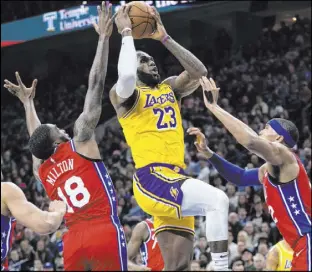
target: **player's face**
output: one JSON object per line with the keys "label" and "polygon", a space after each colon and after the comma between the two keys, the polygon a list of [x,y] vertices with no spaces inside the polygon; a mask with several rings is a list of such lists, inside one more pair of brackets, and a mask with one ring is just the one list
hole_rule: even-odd
{"label": "player's face", "polygon": [[280,134],[279,136],[271,126],[267,124],[264,129],[259,132],[259,136],[262,138],[267,140],[271,142],[278,141],[282,140]]}
{"label": "player's face", "polygon": [[55,142],[56,143],[60,143],[65,142],[70,140],[70,138],[68,134],[63,129],[59,129],[56,125],[50,124],[47,125],[50,126],[51,130],[51,136]]}
{"label": "player's face", "polygon": [[148,85],[155,85],[159,83],[160,81],[160,76],[158,72],[158,70],[153,58],[149,55],[143,52],[138,52],[137,55],[137,71],[139,80]]}

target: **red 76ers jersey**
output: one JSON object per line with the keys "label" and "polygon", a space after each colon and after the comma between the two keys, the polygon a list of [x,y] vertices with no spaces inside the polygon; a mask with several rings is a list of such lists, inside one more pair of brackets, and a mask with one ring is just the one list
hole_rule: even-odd
{"label": "red 76ers jersey", "polygon": [[73,140],[60,144],[53,155],[40,166],[39,170],[39,174],[41,181],[45,188],[48,195],[51,200],[63,200],[67,205],[67,212],[65,216],[66,225],[70,226],[74,224],[92,220],[105,220],[112,221],[116,226],[120,224],[117,211],[117,199],[113,183],[103,162],[99,160],[89,160],[83,157],[76,152]]}
{"label": "red 76ers jersey", "polygon": [[311,233],[311,185],[304,167],[297,157],[297,161],[299,166],[299,173],[297,178],[292,181],[285,184],[274,184],[270,179],[268,173],[266,173],[263,180],[264,192],[269,211],[281,234],[287,242],[287,243],[293,247],[300,238],[306,234]]}

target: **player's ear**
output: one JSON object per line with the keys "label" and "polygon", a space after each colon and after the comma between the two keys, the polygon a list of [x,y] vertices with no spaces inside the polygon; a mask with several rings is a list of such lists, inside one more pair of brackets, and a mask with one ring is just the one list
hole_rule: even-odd
{"label": "player's ear", "polygon": [[284,141],[284,137],[282,135],[278,135],[276,139],[277,142],[282,143]]}

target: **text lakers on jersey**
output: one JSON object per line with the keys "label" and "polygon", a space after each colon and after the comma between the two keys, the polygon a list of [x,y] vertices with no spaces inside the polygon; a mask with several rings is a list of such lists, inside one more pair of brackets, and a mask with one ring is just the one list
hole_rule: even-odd
{"label": "text lakers on jersey", "polygon": [[119,120],[123,130],[126,139],[131,149],[136,168],[140,168],[152,163],[165,163],[175,165],[184,168],[184,133],[182,125],[182,120],[179,105],[174,93],[169,85],[163,83],[152,89],[148,87],[137,87],[138,94],[136,102],[130,110],[123,116]]}

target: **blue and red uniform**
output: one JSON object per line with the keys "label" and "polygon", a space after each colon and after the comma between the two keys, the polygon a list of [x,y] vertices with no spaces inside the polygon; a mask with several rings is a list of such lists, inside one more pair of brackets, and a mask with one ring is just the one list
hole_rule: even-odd
{"label": "blue and red uniform", "polygon": [[265,175],[263,181],[265,196],[269,211],[281,234],[289,245],[291,246],[294,252],[292,264],[292,271],[311,271],[311,260],[312,256],[311,243],[311,184],[303,165],[300,160],[296,157],[299,167],[299,173],[297,178],[285,184],[280,183],[276,181],[267,173]]}
{"label": "blue and red uniform", "polygon": [[142,258],[143,264],[144,265],[152,269],[150,270],[153,271],[162,271],[164,267],[164,262],[162,256],[155,234],[154,226],[152,221],[148,219],[144,220],[146,221],[143,221],[146,225],[148,229],[149,235],[146,241],[144,241],[140,247],[140,253]]}
{"label": "blue and red uniform", "polygon": [[14,218],[13,217],[5,216],[1,214],[1,271],[7,271],[8,269],[8,261],[7,256],[9,252],[12,245],[13,230],[14,230],[16,222]]}
{"label": "blue and red uniform", "polygon": [[39,173],[40,179],[45,188],[47,193],[51,200],[63,200],[67,205],[67,212],[64,216],[68,230],[63,237],[63,246],[64,270],[98,270],[96,271],[112,270],[127,271],[127,260],[126,241],[124,233],[118,217],[117,208],[117,199],[113,183],[104,164],[101,160],[91,160],[77,153],[74,144],[73,140],[59,145],[53,155],[40,166]]}

